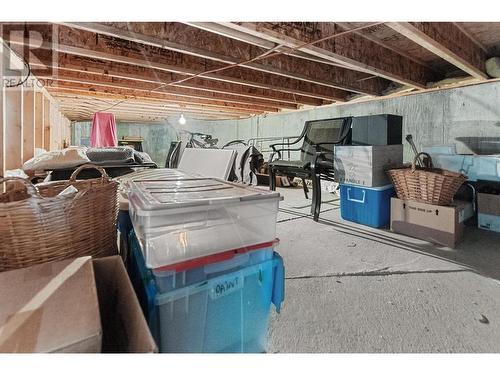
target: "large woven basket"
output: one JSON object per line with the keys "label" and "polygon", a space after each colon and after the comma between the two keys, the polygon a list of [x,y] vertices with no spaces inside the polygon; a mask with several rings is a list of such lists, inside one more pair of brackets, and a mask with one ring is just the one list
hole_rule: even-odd
{"label": "large woven basket", "polygon": [[[458,173],[433,167],[432,160],[429,154],[422,152],[415,156],[410,167],[392,169],[387,172],[393,182],[398,198],[403,199],[443,206],[450,205],[455,194],[463,183],[467,180],[466,176]],[[422,155],[427,156],[428,166],[424,167],[416,167],[416,161]]]}
{"label": "large woven basket", "polygon": [[[90,165],[82,165],[72,174],[69,181],[58,181],[34,185],[28,180],[13,177],[0,179],[0,187],[6,182],[11,188],[0,195],[0,271],[26,267],[34,264],[82,256],[100,257],[117,254],[117,240],[116,223],[118,210],[117,197],[117,182],[110,180],[103,168]],[[81,169],[96,168],[101,172],[101,178],[77,181],[76,178]],[[67,194],[57,195],[69,186],[74,186],[78,191]]]}

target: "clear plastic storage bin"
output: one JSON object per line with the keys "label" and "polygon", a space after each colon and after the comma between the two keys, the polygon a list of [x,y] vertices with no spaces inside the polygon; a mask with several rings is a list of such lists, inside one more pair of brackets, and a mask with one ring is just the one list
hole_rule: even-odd
{"label": "clear plastic storage bin", "polygon": [[249,187],[211,178],[186,178],[158,181],[129,181],[130,214],[134,229],[144,254],[145,262],[148,268],[156,268],[237,248],[273,241],[276,236],[276,221],[280,197],[278,193]]}
{"label": "clear plastic storage bin", "polygon": [[[253,251],[247,254],[254,254],[247,262],[233,263],[237,256],[231,260],[209,265],[218,268],[217,272],[202,275],[206,266],[178,273],[178,277],[185,278],[184,286],[165,292],[160,291],[150,270],[146,268],[142,254],[131,233],[131,256],[128,271],[152,333],[162,353],[189,352],[209,353],[228,352],[264,352],[266,348],[268,323],[271,305],[274,304],[278,313],[284,297],[284,270],[281,257],[273,251],[271,259],[258,262],[260,256],[267,258],[269,254],[267,250]],[[194,281],[199,276],[202,280]]]}
{"label": "clear plastic storage bin", "polygon": [[164,293],[199,282],[205,281],[211,278],[271,259],[273,258],[274,250],[278,240],[253,246],[249,248],[238,249],[177,264],[170,267],[166,267],[154,269],[147,269],[137,238],[132,231],[129,237],[130,250],[134,261],[142,267],[141,273],[147,278],[154,278],[155,286],[159,293]]}

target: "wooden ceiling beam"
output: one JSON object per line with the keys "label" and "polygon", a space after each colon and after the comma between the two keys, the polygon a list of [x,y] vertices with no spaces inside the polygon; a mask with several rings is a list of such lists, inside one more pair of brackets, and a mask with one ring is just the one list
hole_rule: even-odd
{"label": "wooden ceiling beam", "polygon": [[483,80],[488,78],[485,69],[486,53],[453,23],[449,22],[391,22],[386,24],[399,33],[464,71],[474,77]]}
{"label": "wooden ceiling beam", "polygon": [[[169,114],[150,114],[144,113],[122,112],[114,112],[117,121],[138,121],[157,122],[161,122],[167,119],[179,116],[175,113]],[[64,115],[68,117],[71,121],[91,121],[94,112],[88,110],[84,111],[64,110]],[[217,120],[238,119],[244,117],[224,114],[215,115],[191,113],[186,115],[187,119],[194,119]]]}
{"label": "wooden ceiling beam", "polygon": [[166,83],[165,89],[173,93],[192,95],[203,97],[209,96],[226,98],[230,101],[253,103],[281,108],[296,109],[298,105],[306,104],[311,105],[318,105],[325,104],[322,100],[255,88],[218,81],[212,81],[201,78],[194,78],[189,81],[171,85],[169,84],[186,76],[158,71],[151,71],[147,69],[122,65],[117,69],[117,63],[111,63],[87,61],[82,61],[67,63],[68,59],[62,58],[57,68],[59,75],[80,74],[93,75],[98,78],[102,77],[106,82],[110,79],[125,79],[138,84],[152,84],[157,87]]}
{"label": "wooden ceiling beam", "polygon": [[325,22],[309,23],[309,29],[302,24],[295,24],[287,22],[269,23],[237,22],[239,23],[220,23],[225,26],[243,32],[297,49],[306,53],[341,64],[352,69],[382,77],[402,84],[421,89],[425,88],[427,82],[435,80],[435,72],[395,52],[361,36],[353,32],[344,34],[310,45],[305,44],[348,31],[333,23]]}
{"label": "wooden ceiling beam", "polygon": [[489,55],[490,52],[488,48],[469,32],[465,26],[458,22],[453,22],[454,25],[461,31],[486,54]]}
{"label": "wooden ceiling beam", "polygon": [[163,83],[155,82],[141,82],[122,77],[113,77],[106,75],[91,74],[82,72],[66,71],[58,69],[57,76],[57,81],[76,82],[94,84],[98,86],[109,87],[127,88],[141,90],[145,90],[151,92],[159,92],[177,95],[181,97],[192,98],[198,98],[210,100],[224,101],[230,103],[250,105],[263,109],[266,111],[272,111],[284,108],[291,109],[297,109],[297,105],[288,103],[260,100],[262,99],[252,99],[240,97],[234,95],[222,94],[205,90],[198,90],[195,88],[191,88],[168,86],[161,87]]}
{"label": "wooden ceiling beam", "polygon": [[276,48],[276,50],[284,54],[320,63],[346,68],[346,66],[342,64],[305,53],[305,52],[288,48],[283,46],[281,47],[276,43],[236,30],[214,22],[184,22],[185,24],[229,38],[238,40],[267,49]]}
{"label": "wooden ceiling beam", "polygon": [[[114,110],[109,112],[114,114],[117,121],[121,121],[124,117],[139,116],[152,116],[165,119],[166,118],[179,117],[180,113],[171,111],[171,112],[140,111],[128,110]],[[218,119],[239,119],[248,117],[248,115],[233,115],[225,113],[213,114],[192,111],[190,112],[183,112],[184,116],[188,118],[201,118],[217,120]],[[61,108],[61,112],[71,120],[78,115],[84,116],[90,120],[96,111],[92,109],[80,109],[76,110],[69,107]]]}
{"label": "wooden ceiling beam", "polygon": [[345,101],[349,92],[332,87],[325,86],[260,71],[240,67],[236,67],[218,72],[205,74],[206,72],[228,66],[227,64],[173,51],[132,42],[103,35],[97,35],[86,31],[67,28],[59,27],[59,42],[56,47],[59,52],[89,57],[107,61],[111,61],[194,76],[202,73],[204,78],[247,85],[267,89],[271,89],[328,100]]}
{"label": "wooden ceiling beam", "polygon": [[[76,109],[85,110],[89,110],[93,113],[97,112],[108,111],[113,113],[119,111],[125,111],[123,110],[149,113],[168,113],[180,115],[181,113],[188,114],[193,113],[198,114],[215,115],[213,116],[219,115],[224,113],[222,112],[213,112],[204,110],[192,109],[184,109],[181,111],[177,108],[164,108],[160,107],[154,108],[128,107],[130,106],[121,107],[119,106],[109,109],[103,108],[103,106],[98,103],[93,104],[91,103],[84,103],[76,101],[71,101],[61,100],[61,108],[74,110]],[[239,114],[234,114],[234,116],[239,116]]]}
{"label": "wooden ceiling beam", "polygon": [[[403,50],[387,43],[372,35],[371,35],[370,31],[374,31],[374,28],[370,29],[366,29],[354,32],[354,33],[379,45],[385,48],[392,50],[392,51],[429,69],[436,71],[436,69],[426,62],[415,56],[409,54]],[[347,22],[334,22],[338,25],[342,27],[346,30],[348,30],[353,27]],[[383,27],[388,27],[383,25],[379,25]]]}
{"label": "wooden ceiling beam", "polygon": [[[239,67],[233,67],[222,72],[212,72],[228,65],[225,64],[172,51],[143,45],[105,36],[96,36],[95,34],[80,30],[69,29],[62,34],[59,26],[59,38],[60,42],[55,45],[40,46],[34,45],[38,48],[54,49],[60,53],[82,56],[87,58],[120,63],[152,69],[200,77],[207,79],[238,84],[263,89],[310,97],[328,101],[346,101],[349,94],[347,91],[268,73]],[[13,37],[8,41],[12,44],[30,45],[30,40]]]}
{"label": "wooden ceiling beam", "polygon": [[[102,102],[106,102],[110,105],[114,104],[118,101],[129,103],[143,103],[153,105],[173,105],[177,104],[180,111],[184,107],[188,107],[187,104],[178,104],[171,101],[167,101],[160,97],[150,96],[134,96],[121,92],[113,92],[91,91],[84,89],[71,88],[53,87],[47,87],[47,90],[53,92],[52,96],[74,98],[74,99],[83,98],[98,100]],[[196,105],[201,108],[204,106]],[[189,104],[191,106],[196,106],[193,104]]]}
{"label": "wooden ceiling beam", "polygon": [[250,61],[268,52],[265,48],[257,47],[238,40],[232,39],[181,23],[176,22],[162,23],[145,23],[130,22],[126,23],[64,23],[64,25],[98,34],[121,39],[134,43],[170,50],[185,54],[226,64],[239,64],[243,67],[308,82],[367,95],[379,95],[387,87],[388,83],[381,80],[362,80],[367,74],[340,67],[336,67],[280,53],[254,61]]}
{"label": "wooden ceiling beam", "polygon": [[185,106],[181,108],[177,105],[173,104],[166,104],[160,103],[153,104],[121,102],[120,101],[104,103],[94,99],[73,97],[66,95],[59,95],[55,94],[61,104],[62,107],[67,106],[72,106],[75,108],[87,108],[91,109],[95,112],[108,110],[115,111],[123,109],[131,109],[139,111],[167,111],[179,114],[182,112],[185,113],[193,113],[215,114],[225,113],[213,108],[201,108],[194,106]]}
{"label": "wooden ceiling beam", "polygon": [[[180,116],[181,113],[188,117],[197,116],[202,116],[214,118],[247,118],[250,116],[248,114],[244,114],[221,112],[214,112],[203,110],[191,109],[187,109],[183,108],[182,111],[178,109],[172,109],[168,111],[162,109],[162,112],[169,112],[171,116]],[[82,111],[84,110],[91,114],[96,112],[103,111],[102,107],[98,106],[94,107],[87,105],[82,105],[78,102],[70,102],[64,102],[64,111],[68,112],[75,111]],[[123,109],[130,110],[134,110],[139,113],[140,112],[148,113],[149,112],[155,112],[155,109],[151,110],[136,110],[132,107],[124,107]],[[122,109],[118,108],[113,108],[108,110],[109,112],[116,113]]]}
{"label": "wooden ceiling beam", "polygon": [[264,49],[270,49],[274,48],[279,45],[274,42],[270,41],[265,38],[258,37],[232,28],[219,23],[213,22],[184,22],[185,24],[226,37],[254,45]]}
{"label": "wooden ceiling beam", "polygon": [[[141,82],[161,83],[170,83],[188,76],[136,66],[127,65],[114,62],[102,61],[73,55],[61,54],[57,68],[60,70],[102,75],[119,78],[123,78]],[[325,104],[325,100],[310,97],[271,90],[258,88],[250,86],[196,77],[188,81],[175,84],[169,87],[181,87],[237,96],[244,98],[255,99],[281,103],[286,103],[294,105],[310,105],[315,106],[332,103],[329,100]],[[283,107],[288,107],[284,104]]]}
{"label": "wooden ceiling beam", "polygon": [[[113,62],[97,60],[85,57],[66,54],[59,54],[57,63],[51,67],[60,71],[78,72],[126,79],[141,82],[147,82],[160,84],[165,83],[171,83],[189,76],[179,74]],[[326,104],[331,104],[331,101],[267,89],[263,89],[250,86],[196,77],[188,81],[173,84],[168,87],[177,87],[193,89],[237,96],[243,98],[257,99],[265,101],[278,102],[278,107],[293,108],[288,106],[306,105],[315,106]]]}
{"label": "wooden ceiling beam", "polygon": [[[257,71],[242,70],[242,68],[233,68],[220,73],[203,74],[202,78],[243,85],[262,89],[279,91],[291,94],[296,94],[325,100],[340,101],[345,101],[347,92],[337,89],[277,76]],[[192,76],[200,74],[209,69],[195,71],[187,68],[181,65],[177,66],[169,65],[139,58],[132,58],[115,54],[63,45],[57,46],[58,52],[87,57],[93,59],[108,61],[137,66]]]}
{"label": "wooden ceiling beam", "polygon": [[155,93],[150,93],[143,91],[108,87],[102,90],[95,90],[94,86],[90,84],[63,82],[58,82],[58,86],[45,87],[50,93],[61,92],[66,92],[77,93],[81,95],[103,97],[120,98],[124,100],[128,100],[132,98],[153,100],[159,102],[178,104],[181,112],[183,106],[196,105],[197,107],[209,109],[215,109],[221,112],[256,114],[265,113],[262,110],[254,107],[241,105],[236,105],[229,103],[216,103],[199,99],[188,99],[179,97],[174,95]]}
{"label": "wooden ceiling beam", "polygon": [[92,80],[87,77],[83,78],[60,76],[55,81],[59,87],[60,85],[67,87],[73,85],[83,85],[88,88],[97,91],[105,91],[110,89],[127,90],[131,92],[149,94],[165,94],[167,99],[178,100],[183,103],[202,103],[209,106],[232,108],[253,110],[261,112],[278,112],[279,108],[270,106],[266,106],[250,103],[241,103],[229,101],[225,99],[195,97],[191,96],[168,92],[161,89],[154,90],[154,87],[142,86],[141,87],[128,85],[124,80],[115,80],[115,82],[104,82],[100,80]]}
{"label": "wooden ceiling beam", "polygon": [[[148,119],[148,122],[159,121],[165,121],[163,120],[178,117],[174,114],[160,115],[137,114],[126,112],[121,113],[116,113],[115,117],[117,121],[142,120]],[[240,119],[246,117],[237,116],[219,115],[219,116],[199,114],[191,114],[186,118],[191,119],[221,120],[234,119]],[[88,112],[75,112],[67,111],[63,114],[73,121],[91,121],[94,113]]]}
{"label": "wooden ceiling beam", "polygon": [[[180,114],[179,112],[169,111],[156,112],[154,111],[137,111],[125,109],[126,110],[115,110],[111,111],[115,116],[118,121],[122,120],[124,116],[128,117],[135,116],[152,116],[164,119],[167,118],[179,118]],[[248,117],[248,115],[239,115],[223,113],[215,114],[193,111],[188,112],[183,112],[184,115],[188,120],[192,118],[219,119],[239,119]],[[95,112],[92,108],[80,109],[76,110],[69,107],[60,110],[69,117],[77,114],[84,115],[90,120]]]}
{"label": "wooden ceiling beam", "polygon": [[[170,116],[179,115],[179,111],[165,110],[142,110],[130,108],[124,108],[120,109],[114,109],[109,112],[116,114],[126,113],[150,115],[160,115],[165,117]],[[203,115],[215,117],[215,115],[207,113],[194,111],[186,111],[182,113],[185,115]],[[96,112],[94,108],[90,106],[82,107],[79,109],[88,113],[92,114]],[[66,111],[70,113],[74,110],[71,105],[66,104],[60,107],[63,112]],[[236,115],[232,117],[237,117]]]}
{"label": "wooden ceiling beam", "polygon": [[[116,120],[125,123],[150,123],[152,124],[157,123],[161,123],[165,121],[165,117],[159,117],[139,116],[121,115],[119,119]],[[91,121],[91,117],[79,115],[71,115],[67,117],[72,121],[77,122],[86,122]],[[215,118],[198,116],[192,118],[198,120],[230,120],[234,118],[227,118],[223,117],[219,118]]]}

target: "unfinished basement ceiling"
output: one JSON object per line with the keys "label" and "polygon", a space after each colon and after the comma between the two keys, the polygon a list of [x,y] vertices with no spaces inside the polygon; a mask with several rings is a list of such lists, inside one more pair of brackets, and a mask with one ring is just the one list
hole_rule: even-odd
{"label": "unfinished basement ceiling", "polygon": [[[51,45],[58,53],[53,65],[55,81],[45,87],[59,103],[62,112],[71,120],[87,120],[97,111],[111,111],[122,121],[155,121],[182,113],[192,118],[209,119],[231,119],[345,102],[355,99],[380,97],[396,92],[422,91],[431,88],[444,79],[453,78],[455,83],[488,80],[484,61],[497,53],[500,46],[500,23],[433,23],[427,22],[395,23],[325,22],[253,23],[178,23],[174,22],[156,23],[133,22],[129,23],[56,23],[57,42]],[[39,30],[39,24],[25,23],[26,30]],[[10,44],[27,42],[13,39]]]}

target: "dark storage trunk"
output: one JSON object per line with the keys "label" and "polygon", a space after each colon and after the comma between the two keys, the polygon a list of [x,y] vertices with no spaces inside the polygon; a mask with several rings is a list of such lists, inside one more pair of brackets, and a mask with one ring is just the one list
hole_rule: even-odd
{"label": "dark storage trunk", "polygon": [[377,115],[355,117],[353,118],[352,129],[352,145],[391,145],[402,144],[402,117],[400,116],[387,114],[383,114]]}

